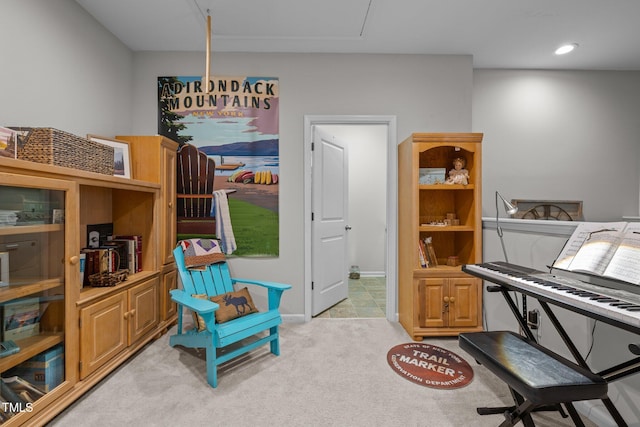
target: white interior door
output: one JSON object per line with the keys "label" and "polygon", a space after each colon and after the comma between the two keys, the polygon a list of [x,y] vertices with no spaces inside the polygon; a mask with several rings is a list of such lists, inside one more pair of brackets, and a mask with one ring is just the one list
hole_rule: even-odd
{"label": "white interior door", "polygon": [[314,126],[313,132],[312,173],[312,316],[316,315],[346,298],[348,294],[347,242],[348,229],[348,158],[347,145]]}

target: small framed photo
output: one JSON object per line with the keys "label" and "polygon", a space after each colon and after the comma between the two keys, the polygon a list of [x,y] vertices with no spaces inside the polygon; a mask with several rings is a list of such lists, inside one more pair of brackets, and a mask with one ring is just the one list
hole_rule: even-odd
{"label": "small framed photo", "polygon": [[15,130],[3,127],[0,127],[0,157],[17,158],[17,142],[18,134]]}
{"label": "small framed photo", "polygon": [[92,141],[109,146],[114,148],[114,176],[118,176],[131,179],[131,166],[129,142],[90,134],[86,137]]}
{"label": "small framed photo", "polygon": [[53,209],[52,214],[52,223],[55,224],[60,224],[64,223],[64,209]]}

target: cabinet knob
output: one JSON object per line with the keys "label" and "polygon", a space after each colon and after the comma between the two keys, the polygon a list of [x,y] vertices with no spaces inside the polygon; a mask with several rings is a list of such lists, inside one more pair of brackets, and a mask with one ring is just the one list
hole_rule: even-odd
{"label": "cabinet knob", "polygon": [[125,312],[123,315],[124,319],[127,319],[129,316],[129,312]]}
{"label": "cabinet knob", "polygon": [[450,301],[451,303],[455,303],[455,297],[450,297]]}
{"label": "cabinet knob", "polygon": [[169,208],[172,208],[173,207],[173,203],[171,202],[169,202],[168,205]]}
{"label": "cabinet knob", "polygon": [[446,296],[443,298],[445,303],[448,303],[450,300],[451,299],[447,296]]}
{"label": "cabinet knob", "polygon": [[69,261],[71,265],[74,265],[78,264],[79,260],[79,257],[77,256],[73,256],[69,258]]}
{"label": "cabinet knob", "polygon": [[130,312],[131,317],[135,316],[136,310],[134,309],[133,308]]}

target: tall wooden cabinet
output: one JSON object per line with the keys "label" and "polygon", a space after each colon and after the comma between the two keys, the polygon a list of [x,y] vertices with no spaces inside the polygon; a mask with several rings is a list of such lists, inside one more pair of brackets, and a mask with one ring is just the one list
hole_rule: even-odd
{"label": "tall wooden cabinet", "polygon": [[[482,281],[462,272],[461,265],[469,263],[480,263],[482,258],[481,187],[481,143],[483,135],[479,133],[414,133],[399,145],[398,158],[398,309],[400,322],[414,340],[420,340],[428,336],[452,336],[462,333],[482,330]],[[467,183],[447,183],[446,180],[456,158],[464,158],[469,176]],[[421,259],[420,242],[431,241],[437,261],[425,267]]]}
{"label": "tall wooden cabinet", "polygon": [[[8,307],[29,303],[28,312],[39,312],[37,330],[23,331],[23,335],[7,335],[2,339],[13,339],[20,348],[19,352],[0,358],[0,373],[5,379],[35,357],[57,363],[56,374],[61,378],[53,383],[47,379],[46,393],[27,407],[12,406],[13,414],[0,414],[0,424],[9,426],[43,425],[72,403],[149,342],[157,338],[175,322],[176,314],[166,295],[175,285],[175,265],[170,253],[175,243],[175,143],[167,139],[154,140],[159,144],[131,139],[129,145],[133,161],[132,180],[79,170],[0,157],[0,263],[8,252],[9,266],[8,284],[0,283],[0,303],[4,314]],[[129,275],[126,281],[111,287],[82,287],[79,270],[79,250],[87,245],[87,224],[113,223],[114,234],[142,236],[142,271]],[[0,264],[0,280],[4,280],[1,268],[6,272],[5,265]],[[135,163],[142,158],[145,165]]]}
{"label": "tall wooden cabinet", "polygon": [[132,173],[135,178],[160,184],[162,189],[159,202],[160,206],[160,228],[163,230],[159,244],[159,263],[161,272],[160,289],[161,319],[166,320],[175,320],[177,316],[177,305],[171,301],[169,291],[177,287],[177,273],[173,256],[173,250],[176,244],[176,228],[177,224],[176,211],[176,176],[178,143],[165,137],[157,135],[153,136],[117,136],[116,139],[129,141],[132,160]]}

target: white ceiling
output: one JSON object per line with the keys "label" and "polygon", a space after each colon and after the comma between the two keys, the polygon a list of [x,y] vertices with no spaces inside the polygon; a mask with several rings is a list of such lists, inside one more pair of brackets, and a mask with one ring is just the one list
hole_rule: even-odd
{"label": "white ceiling", "polygon": [[[475,68],[520,68],[614,70],[640,70],[640,0],[234,0],[75,0],[133,51],[204,51],[206,40],[206,18],[208,10],[212,18],[212,52],[398,53],[415,54],[454,54],[473,55]],[[574,53],[560,57],[552,54],[556,47],[566,42],[578,43],[579,47]]]}

